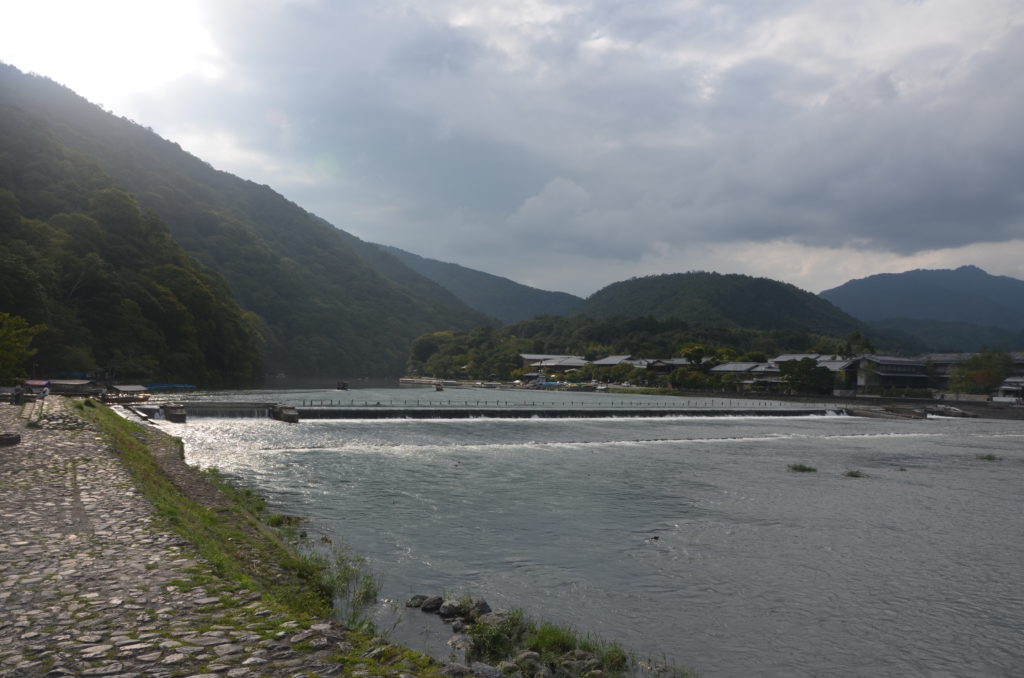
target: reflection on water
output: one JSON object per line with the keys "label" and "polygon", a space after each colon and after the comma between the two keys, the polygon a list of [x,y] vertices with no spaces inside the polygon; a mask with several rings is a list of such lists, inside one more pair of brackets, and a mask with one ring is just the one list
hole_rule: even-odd
{"label": "reflection on water", "polygon": [[[294,426],[268,420],[199,419],[166,428],[185,439],[189,462],[217,467],[260,488],[278,511],[310,515],[315,530],[346,540],[383,576],[383,594],[401,602],[409,593],[466,592],[613,639],[644,654],[667,655],[712,676],[930,675],[1024,676],[1024,587],[1020,587],[1024,538],[1024,423],[970,420],[885,421],[838,417],[779,419],[727,418],[504,420],[378,420],[306,421]],[[420,649],[429,643],[415,630],[397,631],[399,638]],[[790,474],[785,466],[798,462],[815,466],[818,473]],[[865,479],[844,476],[853,468],[867,473]],[[992,453],[1001,460],[981,461],[976,455]]]}

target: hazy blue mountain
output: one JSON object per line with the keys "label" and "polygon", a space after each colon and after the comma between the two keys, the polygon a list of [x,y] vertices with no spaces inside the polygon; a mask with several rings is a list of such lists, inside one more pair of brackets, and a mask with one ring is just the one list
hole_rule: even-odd
{"label": "hazy blue mountain", "polygon": [[695,326],[731,328],[738,327],[762,330],[798,330],[833,336],[841,336],[866,329],[862,323],[823,299],[789,284],[769,279],[736,274],[692,272],[641,277],[612,284],[593,294],[575,312],[597,318],[650,316],[658,319],[675,318],[684,320]]}
{"label": "hazy blue mountain", "polygon": [[509,279],[461,266],[419,256],[394,247],[379,245],[381,249],[396,257],[410,268],[444,287],[472,308],[496,318],[504,324],[509,324],[541,315],[564,315],[573,312],[584,300],[568,293],[542,290],[518,283]]}
{"label": "hazy blue mountain", "polygon": [[922,351],[935,352],[980,352],[986,349],[998,349],[1008,351],[1024,349],[1024,331],[1017,332],[1001,328],[963,323],[902,318],[873,321],[871,325],[893,335],[911,338],[922,346]]}
{"label": "hazy blue mountain", "polygon": [[[0,64],[0,106],[13,108],[40,122],[59,144],[90,159],[119,186],[136,196],[143,209],[152,210],[166,223],[174,240],[190,255],[222,275],[239,305],[260,317],[270,373],[333,379],[356,375],[393,375],[402,373],[412,339],[423,333],[447,329],[469,329],[492,322],[437,284],[407,268],[401,262],[300,208],[269,188],[220,171],[132,121],[112,115],[49,79],[23,74],[14,67]],[[9,149],[0,148],[0,183],[11,169]],[[30,205],[21,205],[24,218],[37,218]]]}
{"label": "hazy blue mountain", "polygon": [[[965,266],[952,270],[917,270],[893,274],[881,274],[851,281],[832,289],[824,291],[820,295],[848,313],[867,322],[903,320],[936,321],[943,323],[963,323],[1018,332],[1024,329],[1024,281],[1005,276],[993,276],[974,266]],[[941,334],[942,328],[937,326],[935,330]]]}

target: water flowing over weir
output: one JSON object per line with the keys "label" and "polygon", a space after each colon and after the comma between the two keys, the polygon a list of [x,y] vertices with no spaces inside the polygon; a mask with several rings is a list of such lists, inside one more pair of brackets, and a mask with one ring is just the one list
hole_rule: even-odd
{"label": "water flowing over weir", "polygon": [[[172,406],[182,410],[188,418],[196,417],[215,418],[270,418],[274,403],[228,402],[194,402],[176,403]],[[154,405],[131,406],[132,410],[150,417],[165,418],[164,411],[168,406]]]}
{"label": "water flowing over weir", "polygon": [[[795,406],[791,404],[767,400],[708,399],[701,402],[682,406],[673,401],[604,398],[600,399],[544,399],[528,394],[514,399],[504,398],[489,399],[391,398],[385,400],[317,398],[293,398],[285,403],[267,403],[220,401],[196,401],[173,404],[187,417],[214,417],[223,418],[275,416],[275,408],[291,407],[299,419],[442,419],[497,418],[525,419],[534,418],[596,418],[619,417],[627,418],[707,416],[824,416],[843,413],[843,406],[819,404]],[[171,405],[154,405],[133,408],[150,417],[172,418],[160,413]]]}
{"label": "water flowing over weir", "polygon": [[[667,656],[708,676],[935,675],[1024,676],[1024,598],[1018,582],[1024,556],[1024,422],[970,419],[884,420],[849,417],[678,416],[639,418],[617,417],[609,406],[603,418],[305,419],[298,427],[263,418],[238,419],[195,417],[186,424],[159,423],[170,433],[183,438],[188,463],[212,467],[261,491],[274,512],[307,516],[310,535],[323,534],[365,556],[382,581],[381,627],[390,629],[395,611],[401,620],[390,636],[405,645],[446,655],[451,629],[401,605],[411,593],[468,593],[486,598],[494,607],[523,607],[528,613],[620,642],[643,657]],[[339,397],[328,391],[197,394],[193,400],[305,403]],[[728,400],[645,398],[615,395],[603,398],[649,409],[725,410]],[[356,400],[381,410],[388,401],[456,395],[382,389],[355,391]],[[559,394],[500,393],[498,400],[525,403],[555,400]],[[598,398],[566,393],[564,409],[597,408]],[[815,473],[792,473],[787,465],[800,463],[817,468]]]}

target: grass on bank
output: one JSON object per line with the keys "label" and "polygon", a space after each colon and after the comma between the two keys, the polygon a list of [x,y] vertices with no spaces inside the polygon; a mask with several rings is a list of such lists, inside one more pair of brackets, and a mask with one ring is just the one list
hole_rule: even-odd
{"label": "grass on bank", "polygon": [[529,652],[537,653],[538,660],[523,659],[515,669],[507,667],[505,672],[520,673],[524,675],[585,676],[666,676],[670,678],[697,678],[698,674],[667,662],[658,663],[641,661],[618,645],[589,636],[581,636],[574,628],[531,619],[520,608],[503,615],[496,616],[493,622],[479,620],[469,628],[471,643],[466,652],[467,660],[498,664],[499,671],[503,668],[500,663]]}

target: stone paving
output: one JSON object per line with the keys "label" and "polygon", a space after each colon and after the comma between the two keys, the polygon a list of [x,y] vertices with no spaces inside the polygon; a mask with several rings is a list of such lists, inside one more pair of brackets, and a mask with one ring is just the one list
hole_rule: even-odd
{"label": "stone paving", "polygon": [[359,664],[344,664],[343,655],[352,651],[343,627],[328,621],[307,628],[264,607],[258,595],[211,577],[209,566],[199,560],[189,544],[154,521],[152,506],[138,493],[125,469],[97,431],[72,413],[66,400],[53,397],[23,407],[0,403],[0,431],[21,433],[22,443],[0,448],[0,678],[31,676],[78,676],[227,677],[369,675]]}

